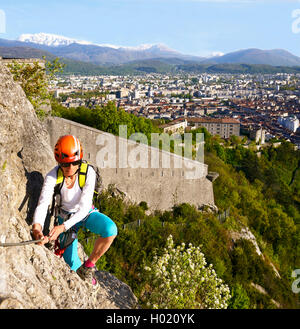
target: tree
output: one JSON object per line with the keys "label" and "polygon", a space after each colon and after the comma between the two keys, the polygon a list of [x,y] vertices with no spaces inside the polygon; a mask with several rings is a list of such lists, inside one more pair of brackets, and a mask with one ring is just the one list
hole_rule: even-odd
{"label": "tree", "polygon": [[227,308],[227,303],[231,296],[229,288],[222,280],[218,278],[211,264],[207,266],[206,260],[199,247],[194,247],[190,242],[188,250],[185,248],[185,244],[183,243],[175,248],[174,245],[172,235],[167,238],[167,245],[162,256],[155,255],[150,266],[145,266],[145,274],[147,279],[148,292],[147,287],[143,294],[147,307],[156,308],[175,308],[179,309],[186,308],[219,308],[217,309]]}
{"label": "tree", "polygon": [[228,308],[233,309],[248,309],[250,306],[250,300],[248,296],[246,291],[243,288],[241,284],[238,283],[234,285],[232,289],[232,297],[230,300]]}
{"label": "tree", "polygon": [[[13,75],[15,81],[19,82],[25,93],[27,97],[32,104],[38,116],[41,117],[45,116],[45,112],[41,108],[41,106],[48,103],[51,96],[48,90],[48,84],[50,79],[53,78],[56,73],[61,73],[65,65],[59,62],[59,58],[55,58],[52,62],[46,61],[44,66],[38,61],[31,63],[20,63],[14,60],[13,63],[8,65],[8,67]],[[42,58],[45,60],[45,57]]]}
{"label": "tree", "polygon": [[230,137],[230,141],[232,145],[238,145],[242,142],[241,141],[239,137],[235,135],[231,135]]}

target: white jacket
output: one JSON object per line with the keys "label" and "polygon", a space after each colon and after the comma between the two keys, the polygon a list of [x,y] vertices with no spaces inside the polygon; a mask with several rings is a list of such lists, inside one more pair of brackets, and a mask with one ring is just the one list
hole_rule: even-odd
{"label": "white jacket", "polygon": [[[69,212],[76,212],[68,220],[64,222],[65,228],[67,230],[87,216],[92,206],[94,190],[95,186],[96,174],[93,168],[89,166],[85,184],[82,190],[80,188],[77,176],[74,186],[70,189],[67,188],[64,183],[61,189],[61,208]],[[58,165],[46,175],[39,200],[37,207],[34,214],[33,224],[39,223],[43,228],[47,213],[48,208],[51,204],[55,185],[56,185]]]}

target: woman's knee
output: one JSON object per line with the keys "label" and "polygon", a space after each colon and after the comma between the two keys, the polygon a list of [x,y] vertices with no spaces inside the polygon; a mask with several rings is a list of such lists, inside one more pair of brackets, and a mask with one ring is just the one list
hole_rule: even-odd
{"label": "woman's knee", "polygon": [[118,232],[116,224],[112,221],[110,223],[106,223],[102,230],[101,237],[105,237],[103,238],[109,237],[113,237],[117,236]]}
{"label": "woman's knee", "polygon": [[94,233],[99,235],[102,237],[106,237],[115,236],[118,234],[118,230],[116,224],[107,216],[97,211],[98,212],[94,212],[87,218],[85,227]]}

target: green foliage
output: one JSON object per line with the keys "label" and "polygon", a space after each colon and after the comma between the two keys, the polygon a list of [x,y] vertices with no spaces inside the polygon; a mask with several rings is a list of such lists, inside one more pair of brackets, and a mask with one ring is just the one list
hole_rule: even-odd
{"label": "green foliage", "polygon": [[137,117],[134,115],[126,112],[125,110],[117,108],[114,102],[110,102],[106,105],[101,107],[97,106],[92,109],[84,107],[72,108],[66,108],[54,101],[52,103],[52,115],[65,118],[106,132],[111,133],[115,135],[119,135],[119,125],[127,125],[127,137],[130,137],[132,134],[140,132],[147,136],[149,143],[151,142],[151,133],[158,133],[161,131],[154,125],[153,125],[151,120],[141,117]]}
{"label": "green foliage", "polygon": [[199,215],[197,212],[196,207],[192,205],[185,203],[183,203],[178,205],[178,204],[173,206],[173,211],[174,221],[179,222],[183,222],[188,219],[190,221],[195,220]]}
{"label": "green foliage", "polygon": [[234,285],[231,291],[231,294],[232,296],[229,303],[228,308],[233,309],[249,309],[250,307],[250,299],[246,291],[241,284],[238,283]]}
{"label": "green foliage", "polygon": [[[151,72],[156,73],[168,74],[175,73],[210,73],[214,74],[216,73],[247,74],[266,73],[264,74],[287,73],[299,73],[299,67],[290,67],[254,64],[232,64],[228,63],[220,64],[186,64],[177,59],[165,59],[161,58],[158,60],[151,59],[147,60],[133,61],[129,63],[109,66],[106,66],[63,58],[62,60],[66,66],[63,74],[95,75],[144,75]],[[192,80],[192,84],[196,82],[196,80]]]}
{"label": "green foliage", "polygon": [[14,77],[14,80],[19,82],[25,93],[27,97],[34,107],[37,110],[40,105],[44,104],[46,99],[48,99],[48,93],[47,86],[48,84],[45,75],[45,69],[37,62],[33,63],[35,64],[13,62],[15,63],[8,65],[9,68]]}
{"label": "green foliage", "polygon": [[[228,304],[230,308],[273,308],[275,304],[270,301],[270,297],[257,293],[250,284],[252,282],[260,285],[266,289],[269,295],[284,307],[295,307],[296,303],[295,298],[290,288],[289,274],[299,259],[299,249],[292,250],[292,246],[299,237],[299,230],[287,249],[280,244],[276,256],[270,242],[261,246],[267,257],[272,259],[282,274],[282,279],[278,279],[267,261],[258,256],[251,242],[244,240],[238,240],[233,246],[228,230],[233,229],[238,231],[242,225],[235,221],[245,222],[246,218],[239,214],[240,209],[232,208],[229,223],[221,224],[214,214],[200,212],[193,206],[186,204],[178,204],[168,211],[157,211],[153,214],[146,215],[143,208],[139,205],[125,203],[123,197],[117,194],[113,186],[110,186],[108,190],[102,192],[96,205],[101,211],[113,219],[117,224],[119,233],[113,245],[97,265],[99,269],[111,272],[131,287],[142,305],[146,307],[147,292],[157,289],[151,285],[152,281],[145,275],[138,275],[144,272],[142,264],[152,264],[155,256],[162,257],[168,236],[172,235],[175,244],[190,243],[194,246],[199,246],[207,262],[213,265],[217,276],[234,291]],[[80,239],[89,255],[93,246],[93,234],[84,232]],[[123,228],[123,224],[134,221],[136,223],[137,219],[143,219],[142,226],[135,225],[129,228]],[[244,206],[252,208],[250,199]],[[257,199],[260,194],[254,194],[253,198]],[[243,175],[244,185],[247,181]],[[258,190],[262,187],[258,185]]]}
{"label": "green foliage", "polygon": [[32,104],[35,109],[38,116],[43,118],[46,114],[40,107],[47,104],[51,97],[48,91],[48,85],[49,79],[53,78],[54,75],[62,72],[64,65],[60,63],[58,57],[51,62],[45,62],[45,67],[37,61],[33,63],[20,63],[16,61],[8,65],[9,68],[13,76],[15,81],[19,82],[25,93],[27,97]]}
{"label": "green foliage", "polygon": [[139,205],[142,209],[146,211],[147,210],[149,209],[147,203],[148,202],[142,201],[139,203]]}
{"label": "green foliage", "polygon": [[199,247],[194,247],[191,243],[186,250],[184,242],[175,248],[171,234],[167,240],[167,244],[163,251],[163,254],[159,257],[155,254],[152,261],[149,266],[145,266],[142,275],[146,277],[147,285],[142,295],[142,299],[147,306],[151,308],[175,308],[179,309],[186,308],[227,308],[227,301],[230,297],[230,292],[228,286],[224,285],[221,279],[218,278],[211,264],[207,266],[206,260]]}
{"label": "green foliage", "polygon": [[89,102],[90,98],[95,97],[95,98],[102,97],[106,97],[104,96],[108,94],[108,92],[103,92],[98,89],[94,89],[96,90],[77,92],[73,92],[69,94],[64,94],[59,97],[59,100],[63,102],[64,100],[65,102],[67,98],[77,99],[75,98],[85,99],[87,103]]}
{"label": "green foliage", "polygon": [[[112,187],[101,193],[98,208],[118,223],[119,235],[101,262],[97,266],[116,275],[120,279],[130,285],[143,307],[147,293],[157,289],[146,275],[138,275],[143,272],[142,264],[152,264],[155,255],[159,258],[163,256],[168,236],[172,234],[175,245],[183,243],[200,247],[208,263],[213,264],[216,274],[232,290],[232,297],[228,303],[229,308],[275,308],[274,300],[284,308],[299,308],[299,298],[291,290],[291,274],[294,269],[300,267],[300,232],[299,228],[300,212],[300,191],[299,154],[290,143],[283,143],[278,148],[269,147],[262,150],[260,159],[253,150],[245,148],[241,145],[240,140],[223,141],[219,136],[211,136],[204,127],[192,131],[193,135],[203,132],[205,137],[205,162],[211,171],[219,172],[219,177],[213,182],[215,202],[221,213],[230,207],[230,216],[221,224],[216,214],[198,211],[194,206],[187,204],[177,204],[169,211],[156,211],[150,215],[145,213],[146,204],[142,202],[138,205],[126,203],[121,195],[116,194]],[[76,121],[117,134],[117,125],[126,123],[129,127],[128,135],[134,132],[151,133],[156,127],[136,119],[116,108],[111,102],[108,106],[91,110],[84,108],[70,109],[54,106],[58,114]],[[257,254],[252,242],[242,239],[232,242],[231,231],[239,231],[244,226],[248,226],[255,237],[264,257]],[[265,295],[256,290],[252,283],[265,288]],[[275,266],[280,274],[279,279],[271,266]],[[137,225],[137,219],[142,220],[142,225]]]}
{"label": "green foliage", "polygon": [[46,61],[46,57],[44,55],[43,59],[45,62],[46,73],[48,78],[48,81],[52,79],[53,79],[56,74],[61,74],[63,71],[66,65],[64,63],[60,62],[60,59],[58,58],[53,59],[55,60],[50,61]]}

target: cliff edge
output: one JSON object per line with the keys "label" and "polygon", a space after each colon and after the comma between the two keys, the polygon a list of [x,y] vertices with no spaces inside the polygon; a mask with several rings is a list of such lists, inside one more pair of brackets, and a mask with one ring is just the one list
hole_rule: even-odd
{"label": "cliff edge", "polygon": [[[42,187],[44,176],[55,164],[52,150],[50,146],[48,133],[38,119],[32,106],[26,97],[22,89],[13,79],[7,68],[0,61],[0,201],[0,211],[1,215],[0,228],[0,242],[19,242],[32,239],[30,233],[33,213]],[[100,272],[96,273],[101,287],[95,292],[72,271],[64,261],[44,246],[30,244],[25,246],[9,247],[0,247],[0,309],[14,308],[37,309],[65,309],[74,308],[122,309],[135,308],[137,301],[129,286],[119,280],[108,272]]]}

